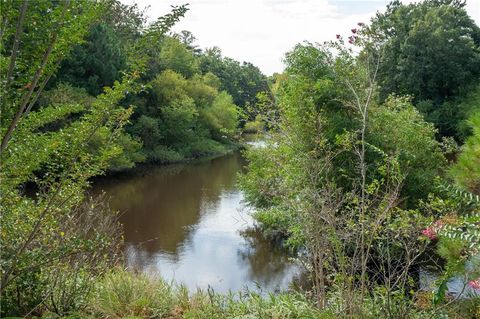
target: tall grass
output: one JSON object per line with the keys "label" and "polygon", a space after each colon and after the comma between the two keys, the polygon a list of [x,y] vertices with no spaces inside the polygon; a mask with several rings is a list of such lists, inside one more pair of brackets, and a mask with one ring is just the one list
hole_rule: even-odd
{"label": "tall grass", "polygon": [[[166,282],[163,278],[153,279],[144,274],[139,274],[115,269],[100,280],[91,295],[88,307],[80,313],[67,318],[102,318],[115,319],[126,318],[211,319],[310,319],[363,318],[381,319],[386,318],[454,318],[480,318],[480,300],[474,299],[461,301],[442,308],[440,311],[431,308],[431,304],[428,300],[422,305],[418,305],[419,300],[405,302],[405,298],[398,298],[398,307],[406,307],[401,315],[397,314],[389,315],[383,311],[382,293],[367,297],[355,315],[347,317],[341,292],[332,292],[329,297],[329,301],[325,309],[321,310],[304,294],[295,292],[286,292],[278,294],[261,295],[251,291],[244,291],[235,293],[219,294],[211,290],[191,292],[184,286]],[[43,318],[54,318],[48,315]]]}
{"label": "tall grass", "polygon": [[189,293],[185,286],[170,284],[162,279],[153,279],[143,274],[136,274],[125,271],[113,271],[97,284],[95,291],[92,295],[90,305],[87,311],[92,317],[111,318],[124,318],[128,317],[153,318],[245,318],[336,318],[332,314],[321,312],[303,295],[295,293],[287,293],[275,295],[262,296],[253,292],[231,293],[223,295],[208,291],[198,290],[193,293]]}

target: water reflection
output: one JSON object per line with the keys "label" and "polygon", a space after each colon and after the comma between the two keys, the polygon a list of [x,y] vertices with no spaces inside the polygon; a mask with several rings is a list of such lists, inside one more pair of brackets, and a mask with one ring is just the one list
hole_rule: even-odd
{"label": "water reflection", "polygon": [[261,232],[256,227],[249,227],[239,233],[243,238],[242,249],[239,249],[237,253],[242,263],[248,264],[248,276],[262,287],[275,287],[278,289],[287,286],[293,282],[298,283],[302,281],[300,277],[302,274],[299,267],[296,274],[289,273],[292,270],[284,265],[293,264],[291,258],[281,246],[277,245],[273,245],[271,241],[265,239]]}
{"label": "water reflection", "polygon": [[[449,295],[456,298],[461,298],[480,297],[480,291],[469,286],[467,276],[457,276],[450,278],[447,282],[447,290]],[[420,289],[427,291],[436,291],[438,288],[439,281],[442,277],[442,271],[432,265],[433,266],[421,268],[419,274]],[[480,263],[480,254],[472,257],[467,261],[465,270],[469,273],[473,273]]]}
{"label": "water reflection", "polygon": [[236,153],[221,158],[195,163],[152,168],[142,174],[132,177],[105,181],[96,185],[96,190],[104,189],[111,198],[111,206],[123,212],[122,221],[125,232],[127,262],[129,266],[160,275],[169,280],[173,280],[186,284],[190,289],[212,287],[217,291],[239,290],[248,287],[252,289],[258,284],[265,290],[269,291],[286,288],[293,279],[301,272],[299,266],[290,261],[285,251],[273,245],[252,228],[253,222],[242,203],[244,194],[236,188],[236,177],[245,163],[240,154]]}

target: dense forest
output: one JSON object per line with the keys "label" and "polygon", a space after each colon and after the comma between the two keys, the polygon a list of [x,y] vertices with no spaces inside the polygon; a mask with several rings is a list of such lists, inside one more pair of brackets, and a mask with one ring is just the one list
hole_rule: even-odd
{"label": "dense forest", "polygon": [[[338,34],[335,41],[320,43],[301,42],[284,55],[285,72],[267,77],[255,65],[225,57],[219,48],[198,48],[193,31],[172,32],[172,27],[181,19],[188,19],[189,5],[173,6],[169,13],[149,23],[144,9],[115,0],[92,1],[1,0],[0,32],[1,106],[0,190],[1,218],[1,316],[63,318],[480,318],[480,28],[466,11],[464,0],[424,0],[410,5],[394,0],[367,23],[359,22],[348,35]],[[224,295],[209,291],[188,292],[185,287],[123,269],[122,230],[118,212],[112,211],[104,197],[92,197],[87,193],[95,177],[128,171],[143,164],[158,165],[223,155],[241,147],[249,164],[239,182],[249,205],[254,208],[253,217],[264,236],[284,245],[308,271],[307,287],[268,295],[246,291]],[[418,270],[428,265],[440,273],[431,289],[420,289]],[[264,147],[249,148],[242,144],[245,133],[260,133],[266,141]],[[451,296],[447,284],[453,278],[463,278],[465,295]]]}

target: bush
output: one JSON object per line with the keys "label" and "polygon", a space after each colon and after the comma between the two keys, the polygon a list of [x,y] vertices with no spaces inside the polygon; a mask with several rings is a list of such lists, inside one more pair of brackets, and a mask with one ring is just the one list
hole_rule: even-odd
{"label": "bush", "polygon": [[[425,121],[421,115],[412,104],[409,98],[391,96],[380,106],[372,109],[370,116],[369,142],[388,154],[395,154],[399,156],[400,168],[406,175],[402,193],[410,205],[416,200],[424,198],[433,190],[432,182],[446,162],[442,154],[439,143],[435,139],[436,130],[433,125]],[[374,150],[370,156],[378,157]]]}
{"label": "bush", "polygon": [[[47,239],[48,248],[41,246],[47,243],[37,243],[31,250],[31,259],[19,269],[25,273],[19,273],[20,280],[15,281],[2,293],[1,304],[2,315],[9,315],[26,313],[30,311],[35,314],[47,311],[61,315],[65,315],[84,308],[87,303],[87,299],[96,281],[103,273],[119,261],[119,246],[121,242],[121,227],[117,220],[118,214],[111,211],[103,195],[97,198],[91,198],[73,208],[50,229],[52,237]],[[11,250],[11,246],[3,245],[4,254]],[[41,249],[45,249],[48,253],[43,253]]]}
{"label": "bush", "polygon": [[227,153],[229,149],[228,145],[223,144],[219,142],[209,139],[204,138],[200,138],[194,141],[193,141],[181,149],[189,157],[193,158],[197,158],[205,156],[213,156],[222,154]]}
{"label": "bush", "polygon": [[147,155],[150,160],[161,163],[169,163],[178,162],[184,160],[185,158],[183,155],[176,151],[164,145],[158,145],[153,148],[153,150],[151,150],[147,151]]}
{"label": "bush", "polygon": [[263,131],[264,129],[264,124],[261,115],[257,115],[254,121],[247,122],[244,127],[243,129],[243,133],[259,133]]}
{"label": "bush", "polygon": [[232,97],[225,92],[221,92],[215,99],[211,105],[202,112],[203,119],[206,125],[210,130],[211,135],[218,140],[221,140],[227,138],[232,138],[236,134],[239,115],[239,112],[236,106],[233,102]]}

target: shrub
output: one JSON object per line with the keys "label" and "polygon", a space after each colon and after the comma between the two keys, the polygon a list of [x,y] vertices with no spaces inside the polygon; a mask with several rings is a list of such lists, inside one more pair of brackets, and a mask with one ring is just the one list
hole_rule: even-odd
{"label": "shrub", "polygon": [[264,129],[264,125],[263,120],[261,115],[257,115],[254,121],[250,121],[246,123],[243,129],[243,132],[246,133],[259,133],[263,131]]}
{"label": "shrub", "polygon": [[153,148],[153,150],[151,150],[147,151],[147,155],[150,160],[161,163],[169,163],[178,162],[184,160],[185,158],[183,155],[176,151],[164,145],[158,145]]}

